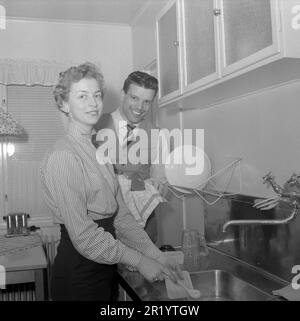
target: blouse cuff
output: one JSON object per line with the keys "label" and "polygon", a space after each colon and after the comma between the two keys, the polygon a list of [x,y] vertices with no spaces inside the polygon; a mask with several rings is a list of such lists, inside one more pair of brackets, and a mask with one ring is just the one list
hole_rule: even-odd
{"label": "blouse cuff", "polygon": [[142,254],[130,248],[126,247],[124,251],[123,255],[120,260],[120,263],[127,264],[125,265],[130,265],[134,267],[137,267],[142,257]]}
{"label": "blouse cuff", "polygon": [[148,253],[148,256],[158,261],[159,260],[163,257],[164,257],[164,253],[155,246],[151,247],[151,248]]}

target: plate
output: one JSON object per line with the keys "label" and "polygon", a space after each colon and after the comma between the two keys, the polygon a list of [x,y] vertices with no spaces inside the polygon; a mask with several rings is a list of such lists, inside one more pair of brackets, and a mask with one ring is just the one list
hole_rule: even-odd
{"label": "plate", "polygon": [[204,150],[196,146],[192,145],[182,145],[177,147],[170,153],[166,159],[165,168],[165,175],[169,183],[173,188],[178,190],[184,193],[192,193],[189,191],[183,188],[201,189],[205,187],[209,178],[211,175],[211,163],[209,159]]}

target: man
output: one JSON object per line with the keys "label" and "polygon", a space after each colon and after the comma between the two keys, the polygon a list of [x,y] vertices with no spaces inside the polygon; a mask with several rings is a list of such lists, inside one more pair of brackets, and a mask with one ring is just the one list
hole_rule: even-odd
{"label": "man", "polygon": [[[103,115],[95,128],[98,131],[96,139],[96,146],[101,146],[105,140],[106,130],[113,130],[117,138],[113,153],[115,157],[113,164],[118,177],[124,200],[129,209],[136,219],[145,229],[154,244],[157,240],[157,225],[154,210],[160,202],[165,201],[163,197],[166,191],[166,179],[164,175],[163,163],[158,161],[160,151],[158,135],[151,135],[155,127],[146,117],[149,113],[158,90],[158,82],[156,78],[144,72],[139,71],[135,71],[128,76],[124,83],[122,93],[122,101],[120,107],[112,113]],[[139,149],[138,153],[143,154],[138,164],[130,159],[130,151],[135,151]]]}

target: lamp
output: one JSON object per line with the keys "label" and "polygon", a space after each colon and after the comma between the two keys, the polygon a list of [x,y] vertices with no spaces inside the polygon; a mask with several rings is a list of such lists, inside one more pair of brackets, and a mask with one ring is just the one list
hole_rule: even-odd
{"label": "lamp", "polygon": [[9,113],[4,111],[3,108],[0,107],[0,136],[21,136],[26,133],[25,132],[24,128],[14,119],[13,118]]}

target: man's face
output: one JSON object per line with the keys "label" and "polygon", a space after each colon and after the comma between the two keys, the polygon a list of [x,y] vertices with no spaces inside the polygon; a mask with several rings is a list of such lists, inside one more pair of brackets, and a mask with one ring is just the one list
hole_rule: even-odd
{"label": "man's face", "polygon": [[122,92],[123,98],[122,107],[121,105],[120,111],[123,117],[128,121],[134,124],[141,122],[146,116],[152,106],[153,101],[155,97],[155,90],[151,89],[147,89],[134,84],[131,84],[128,89],[127,93]]}

